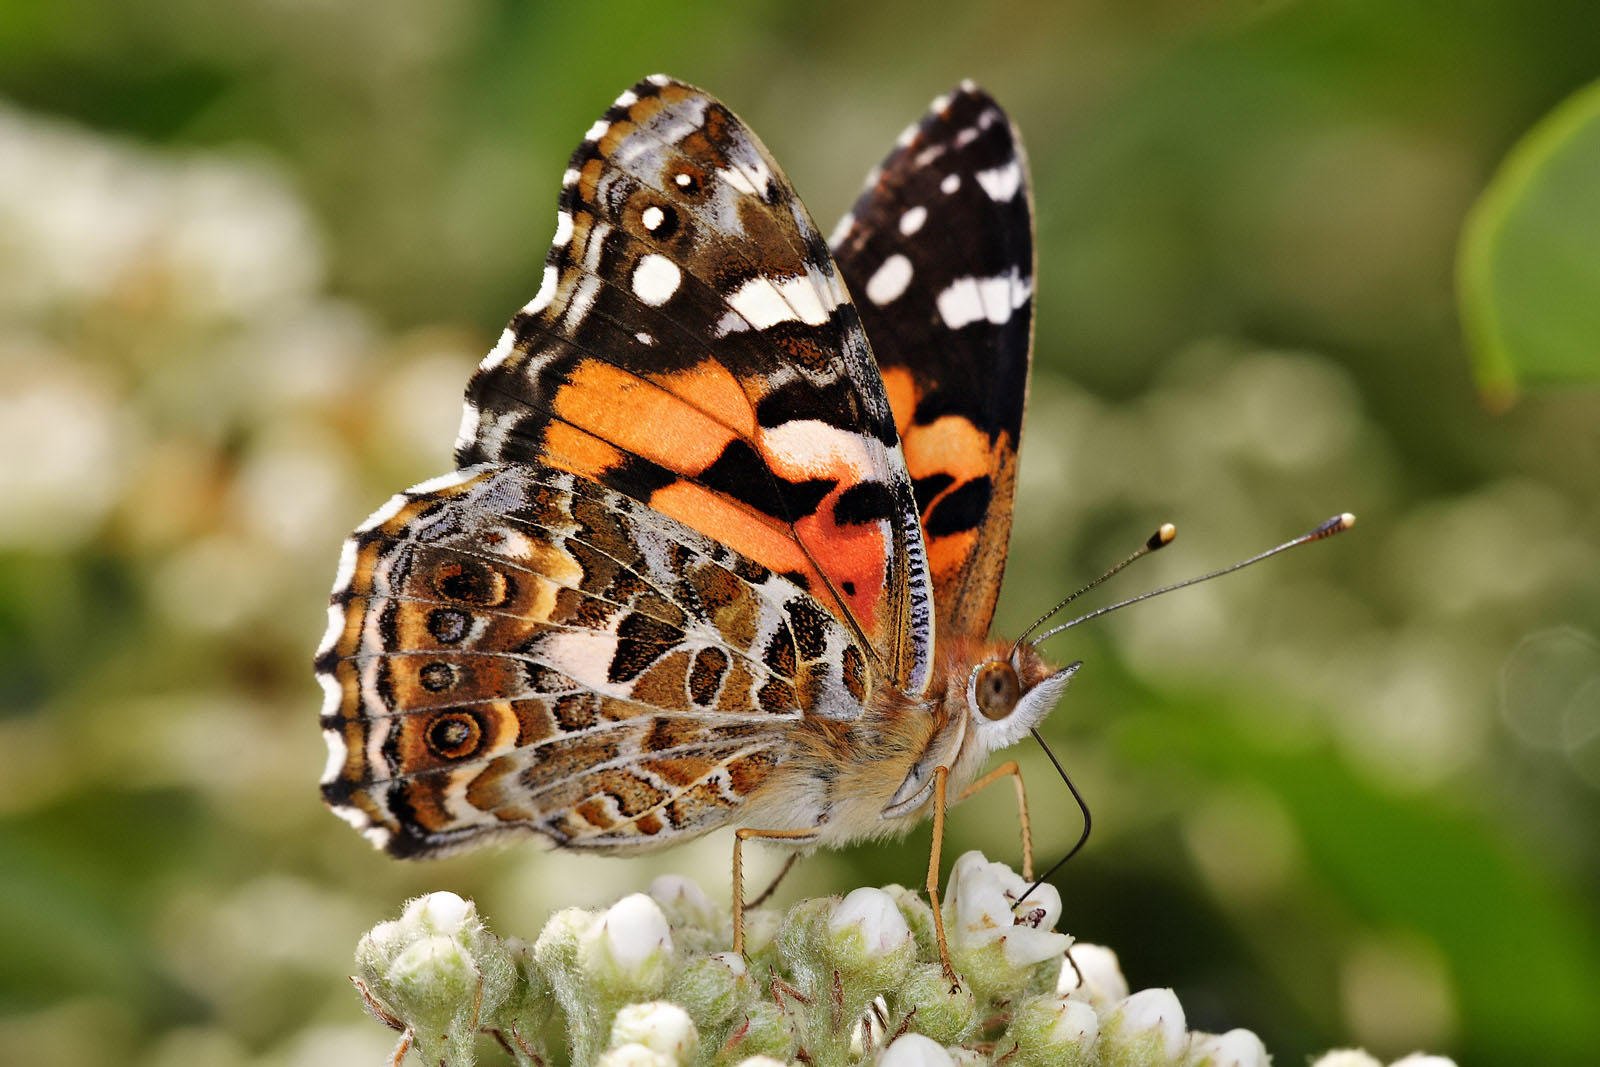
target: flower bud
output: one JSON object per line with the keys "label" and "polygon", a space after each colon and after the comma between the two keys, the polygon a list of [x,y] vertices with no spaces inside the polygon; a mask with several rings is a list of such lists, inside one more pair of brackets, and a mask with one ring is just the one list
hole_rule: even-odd
{"label": "flower bud", "polygon": [[661,1054],[674,1064],[686,1062],[692,1057],[699,1040],[695,1024],[684,1009],[670,1002],[657,1001],[627,1005],[619,1010],[612,1024],[611,1042],[613,1049],[630,1044],[641,1045]]}
{"label": "flower bud", "polygon": [[411,900],[398,920],[378,924],[359,943],[355,959],[366,994],[415,1035],[416,1046],[425,1059],[455,1059],[469,1049],[478,1028],[493,1019],[518,985],[518,971],[507,947],[481,924],[471,903],[452,893],[435,893]]}
{"label": "flower bud", "polygon": [[877,1062],[877,1067],[954,1067],[954,1060],[944,1047],[922,1034],[908,1033],[896,1039],[884,1052]]}
{"label": "flower bud", "polygon": [[968,1038],[978,1022],[976,997],[964,979],[953,990],[941,966],[935,963],[922,963],[913,966],[900,987],[896,1002],[902,1013],[914,1013],[916,1030],[943,1045],[956,1044]]}
{"label": "flower bud", "polygon": [[1186,1022],[1183,1009],[1171,989],[1146,989],[1132,995],[1124,1000],[1110,1012],[1102,1027],[1102,1040],[1108,1052],[1116,1051],[1132,1062],[1176,1063],[1187,1049]]}
{"label": "flower bud", "polygon": [[585,971],[599,987],[609,992],[651,996],[661,992],[673,960],[673,942],[665,915],[654,900],[642,894],[631,894],[611,907],[580,937],[580,953]]}
{"label": "flower bud", "polygon": [[1056,988],[1057,993],[1088,1002],[1100,1010],[1107,1010],[1128,996],[1129,989],[1115,952],[1102,946],[1075,941],[1063,962]]}
{"label": "flower bud", "polygon": [[1192,1034],[1187,1063],[1189,1067],[1270,1067],[1270,1058],[1260,1038],[1248,1029],[1235,1029],[1222,1034]]}
{"label": "flower bud", "polygon": [[1099,1036],[1099,1020],[1093,1008],[1087,1003],[1062,996],[1046,996],[1032,997],[1017,1008],[1008,1033],[1016,1045],[1017,1063],[1026,1067],[1082,1067],[1096,1063],[1095,1047]]}
{"label": "flower bud", "polygon": [[787,1061],[797,1048],[790,1018],[771,1001],[761,1000],[751,1005],[746,1011],[743,1021],[735,1025],[725,1043],[723,1051],[727,1054],[750,1058],[771,1057],[779,1061]]}
{"label": "flower bud", "polygon": [[914,939],[898,907],[889,895],[878,889],[858,887],[833,907],[826,923],[828,956],[847,981],[857,977],[877,990],[898,983],[911,963],[915,949]]}
{"label": "flower bud", "polygon": [[468,924],[476,921],[475,905],[452,892],[443,891],[426,894],[411,901],[405,909],[401,922],[410,924],[433,933],[454,936],[462,932]]}
{"label": "flower bud", "polygon": [[685,1007],[692,1016],[708,1027],[717,1027],[729,1020],[756,995],[745,960],[729,951],[691,959],[673,978],[671,988],[674,999]]}
{"label": "flower bud", "polygon": [[985,997],[1017,991],[1026,983],[1031,966],[1061,955],[1072,942],[1067,936],[1051,930],[1062,909],[1058,892],[1047,883],[1029,892],[1030,885],[1004,864],[988,862],[980,852],[971,851],[958,858],[950,876],[943,908],[946,932],[952,959],[959,971],[967,975],[978,995]]}

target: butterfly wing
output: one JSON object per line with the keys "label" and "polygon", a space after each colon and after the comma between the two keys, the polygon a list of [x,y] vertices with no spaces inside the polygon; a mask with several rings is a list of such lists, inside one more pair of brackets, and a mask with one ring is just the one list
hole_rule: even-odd
{"label": "butterfly wing", "polygon": [[766,148],[724,105],[696,89],[657,75],[626,92],[591,129],[564,175],[556,235],[538,295],[519,313],[469,384],[457,463],[538,463],[580,475],[631,497],[789,578],[858,634],[877,677],[915,696],[930,676],[933,636],[932,595],[915,500],[878,368],[826,244]]}
{"label": "butterfly wing", "polygon": [[884,379],[915,490],[943,634],[986,636],[1002,578],[1010,529],[1018,447],[1029,373],[1033,317],[1033,223],[1026,162],[1017,133],[992,98],[964,82],[904,133],[834,234],[833,253],[853,294]]}
{"label": "butterfly wing", "polygon": [[358,529],[345,546],[317,670],[327,695],[322,721],[331,752],[322,793],[338,813],[396,856],[435,854],[505,833],[533,831],[567,847],[623,852],[659,847],[722,824],[768,779],[795,719],[854,719],[866,696],[866,659],[850,631],[793,582],[615,491],[547,466],[483,464],[416,487],[395,497]]}

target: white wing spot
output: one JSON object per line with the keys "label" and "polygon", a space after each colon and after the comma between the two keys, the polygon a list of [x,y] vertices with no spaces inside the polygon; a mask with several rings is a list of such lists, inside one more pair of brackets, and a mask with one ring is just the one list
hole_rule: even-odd
{"label": "white wing spot", "polygon": [[927,212],[925,207],[919,205],[908,209],[900,218],[898,228],[903,235],[910,236],[918,232],[926,220]]}
{"label": "white wing spot", "polygon": [[1031,279],[1025,278],[1014,268],[1007,273],[987,278],[964,277],[956,280],[936,297],[936,306],[947,327],[951,329],[959,329],[971,323],[985,321],[998,325],[1008,322],[1012,312],[1026,302],[1031,294]]}
{"label": "white wing spot", "polygon": [[596,276],[586,275],[580,279],[567,306],[566,312],[562,320],[564,327],[569,330],[573,329],[582,322],[597,299],[602,283]]}
{"label": "white wing spot", "polygon": [[462,414],[454,446],[458,450],[465,448],[474,440],[480,416],[479,409],[470,401],[466,401],[463,406]]}
{"label": "white wing spot", "polygon": [[946,176],[941,183],[940,188],[946,194],[952,194],[958,190],[961,184],[961,178],[959,174],[953,173]]}
{"label": "white wing spot", "polygon": [[553,245],[557,247],[565,246],[571,239],[573,232],[573,220],[571,214],[561,210],[558,214],[557,227],[553,241]]}
{"label": "white wing spot", "polygon": [[635,334],[636,339],[642,344],[647,345],[653,345],[655,341],[654,337],[647,332],[640,331]]}
{"label": "white wing spot", "polygon": [[615,101],[615,106],[630,107],[638,101],[638,96],[633,91],[629,90],[623,92]]}
{"label": "white wing spot", "polygon": [[[784,278],[776,281],[765,276],[757,276],[747,281],[727,297],[728,304],[753,327],[760,330],[784,321],[799,321],[815,326],[827,322],[834,307],[838,307],[839,297],[835,292],[827,294],[830,303],[825,304],[819,286],[808,276]],[[731,324],[725,330],[719,322],[719,328],[723,334],[739,328]]]}
{"label": "white wing spot", "polygon": [[415,497],[431,495],[440,491],[460,485],[473,479],[482,473],[482,469],[470,468],[448,472],[420,482],[407,489],[406,494]]}
{"label": "white wing spot", "polygon": [[865,288],[866,297],[874,304],[882,307],[892,302],[903,294],[914,276],[912,265],[905,256],[897,253],[888,257],[867,282]]}
{"label": "white wing spot", "polygon": [[480,363],[480,370],[491,370],[503,362],[513,351],[516,337],[512,329],[508,328],[502,332],[496,344]]}
{"label": "white wing spot", "polygon": [[647,230],[653,232],[664,222],[664,213],[659,206],[650,206],[641,213],[641,221]]}
{"label": "white wing spot", "polygon": [[976,174],[977,180],[992,200],[999,202],[1009,201],[1016,196],[1021,186],[1022,178],[1021,169],[1017,161],[1014,159],[999,167],[981,171]]}
{"label": "white wing spot", "polygon": [[580,177],[580,172],[576,169],[569,168],[563,172],[562,183],[563,187],[570,187],[576,184]]}
{"label": "white wing spot", "polygon": [[[523,309],[524,313],[531,315],[538,314],[547,308],[555,297],[558,279],[558,271],[554,264],[545,266],[539,290]],[[502,343],[506,338],[502,337]]]}
{"label": "white wing spot", "polygon": [[677,185],[681,187],[688,187],[692,182],[692,177],[686,173],[680,173],[675,176],[674,180]]}
{"label": "white wing spot", "polygon": [[954,141],[955,147],[958,149],[964,148],[976,140],[980,132],[977,127],[967,127],[959,132]]}
{"label": "white wing spot", "polygon": [[328,749],[327,759],[321,781],[322,785],[336,780],[341,775],[348,758],[348,749],[340,732],[333,729],[324,729],[323,733]]}
{"label": "white wing spot", "polygon": [[667,75],[658,73],[650,75],[646,80],[651,84],[660,87],[664,87],[671,83],[671,78]]}
{"label": "white wing spot", "polygon": [[378,528],[392,519],[404,508],[408,501],[407,495],[401,493],[393,496],[356,528],[356,534],[365,533]]}
{"label": "white wing spot", "polygon": [[586,141],[591,142],[598,142],[605,135],[609,128],[610,124],[607,120],[599,119],[590,127],[585,136]]}
{"label": "white wing spot", "polygon": [[632,285],[635,295],[645,304],[656,307],[666,303],[676,292],[681,281],[681,273],[677,265],[664,256],[652,253],[641,258],[635,268],[632,279]]}

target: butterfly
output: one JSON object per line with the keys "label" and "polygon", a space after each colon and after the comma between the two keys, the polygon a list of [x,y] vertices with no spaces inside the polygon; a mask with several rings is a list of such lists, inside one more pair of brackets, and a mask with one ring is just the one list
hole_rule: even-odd
{"label": "butterfly", "polygon": [[745,838],[779,838],[800,849],[899,835],[982,784],[1020,776],[1013,762],[983,776],[987,757],[1024,737],[1057,703],[1078,665],[1055,669],[1029,646],[988,636],[1006,559],[1032,345],[1034,240],[1027,162],[1007,114],[970,82],[937,99],[872,173],[854,206],[826,241],[761,141],[723,104],[703,91],[658,74],[625,91],[589,130],[562,177],[556,231],[537,294],[515,316],[469,381],[453,471],[399,493],[357,528],[343,548],[316,670],[326,694],[324,801],[374,843],[399,857],[431,856],[506,836],[535,834],[562,848],[624,854],[662,848],[729,825]]}

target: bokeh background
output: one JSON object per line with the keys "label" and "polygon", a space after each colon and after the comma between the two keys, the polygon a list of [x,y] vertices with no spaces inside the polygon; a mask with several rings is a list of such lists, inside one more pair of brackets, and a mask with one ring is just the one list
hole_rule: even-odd
{"label": "bokeh background", "polygon": [[[1233,560],[1347,508],[1362,517],[1355,534],[1071,632],[1053,651],[1088,663],[1045,731],[1097,815],[1091,847],[1059,877],[1070,932],[1117,947],[1134,986],[1175,986],[1196,1028],[1252,1027],[1286,1065],[1324,1047],[1359,1043],[1389,1057],[1426,1046],[1472,1064],[1584,1064],[1600,1056],[1600,498],[1600,399],[1592,389],[1534,393],[1494,414],[1474,394],[1451,279],[1463,217],[1508,149],[1543,113],[1600,72],[1600,8],[1582,1],[997,3],[616,3],[6,0],[0,16],[0,1061],[19,1064],[288,1065],[379,1063],[391,1037],[361,1015],[345,978],[358,934],[427,888],[473,894],[501,932],[532,935],[552,907],[605,902],[674,870],[727,894],[725,836],[637,862],[563,857],[525,846],[409,866],[376,854],[320,806],[319,692],[308,670],[341,537],[394,490],[446,469],[465,377],[536,284],[566,153],[618,91],[658,68],[711,88],[761,132],[826,230],[903,125],[960,76],[979,78],[1011,111],[1030,148],[1039,224],[1038,345],[1011,567],[998,625],[1009,632],[1171,518],[1179,542],[1114,585],[1125,593]],[[802,865],[779,899],[919,877],[927,830],[899,845],[823,855]],[[1001,789],[954,814],[950,844],[1015,860],[1010,799]],[[1023,750],[1044,859],[1074,840],[1078,816],[1039,752]]]}

